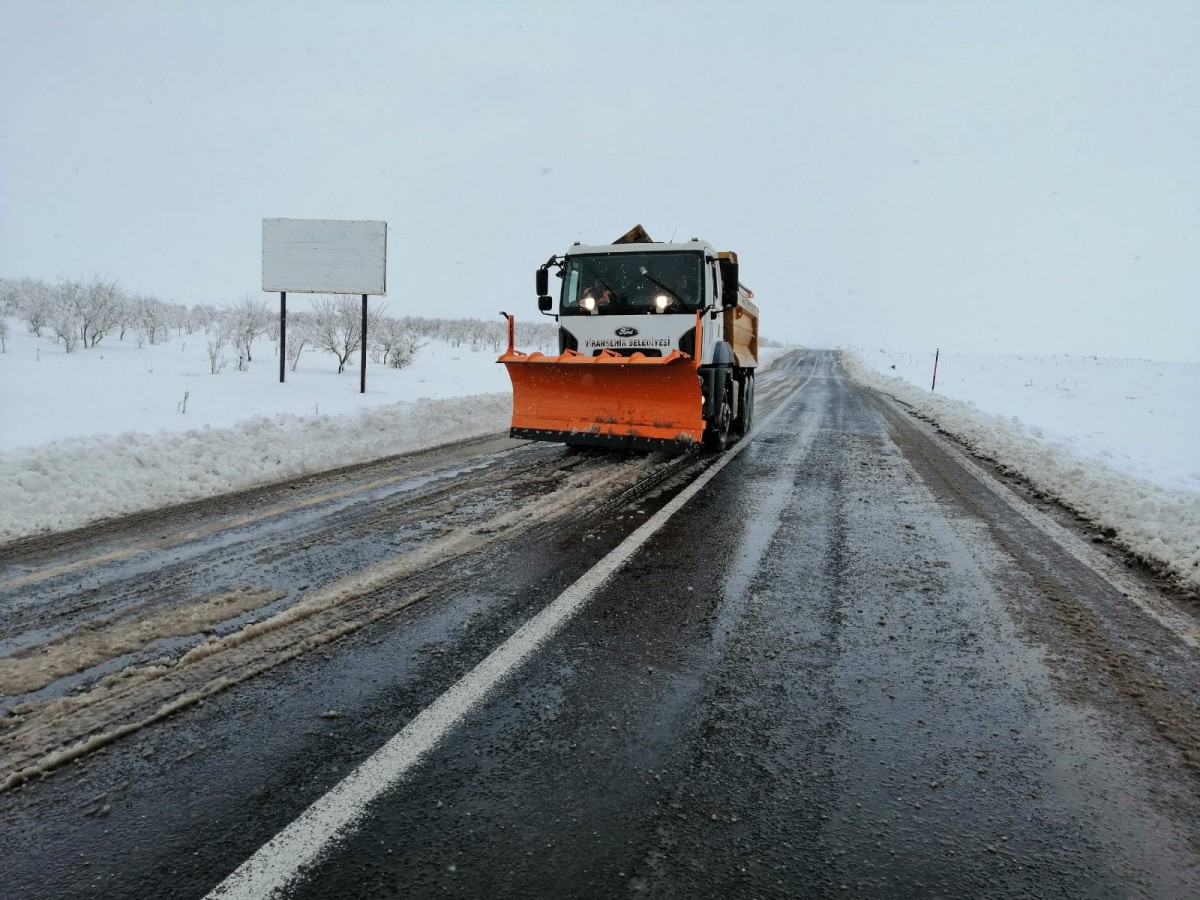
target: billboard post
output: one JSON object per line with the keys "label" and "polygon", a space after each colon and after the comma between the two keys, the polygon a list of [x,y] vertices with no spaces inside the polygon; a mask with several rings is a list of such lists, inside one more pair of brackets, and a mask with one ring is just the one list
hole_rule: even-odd
{"label": "billboard post", "polygon": [[360,393],[366,393],[366,374],[367,352],[368,342],[367,338],[368,324],[368,295],[364,293],[362,297],[361,344],[360,359]]}
{"label": "billboard post", "polygon": [[286,339],[286,292],[280,292],[280,323],[279,354],[280,362],[279,377],[280,383],[285,383]]}

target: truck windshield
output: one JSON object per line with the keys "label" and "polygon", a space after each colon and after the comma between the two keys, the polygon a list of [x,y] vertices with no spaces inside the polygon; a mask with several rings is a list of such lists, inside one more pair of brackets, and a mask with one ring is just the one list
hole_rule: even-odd
{"label": "truck windshield", "polygon": [[622,315],[664,312],[681,312],[694,311],[703,305],[702,278],[702,254],[697,252],[668,252],[618,253],[570,256],[566,261],[560,312],[564,315]]}

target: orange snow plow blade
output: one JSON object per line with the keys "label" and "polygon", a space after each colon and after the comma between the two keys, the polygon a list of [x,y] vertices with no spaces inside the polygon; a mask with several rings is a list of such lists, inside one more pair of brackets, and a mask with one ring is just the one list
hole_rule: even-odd
{"label": "orange snow plow blade", "polygon": [[606,350],[591,358],[570,350],[557,357],[534,352],[529,355],[510,349],[497,360],[505,364],[513,384],[513,414],[510,436],[572,444],[649,449],[688,450],[702,442],[704,429],[702,389],[695,364],[690,357],[675,350],[665,357],[649,357],[637,352],[628,357]]}

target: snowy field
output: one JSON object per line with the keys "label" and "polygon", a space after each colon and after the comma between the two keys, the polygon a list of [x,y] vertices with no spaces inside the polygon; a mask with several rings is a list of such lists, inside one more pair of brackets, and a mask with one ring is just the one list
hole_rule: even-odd
{"label": "snowy field", "polygon": [[931,391],[934,353],[855,350],[842,355],[847,369],[856,380],[894,396],[983,456],[997,461],[1101,526],[1113,529],[1119,542],[1144,559],[1170,571],[1193,590],[1200,590],[1200,364],[1088,357],[983,356],[943,354],[938,363],[936,392]]}
{"label": "snowy field", "polygon": [[23,322],[11,317],[6,353],[0,354],[0,540],[73,527],[105,517],[193,499],[507,429],[512,408],[508,376],[489,346],[472,347],[431,341],[418,352],[414,365],[400,370],[369,362],[366,394],[361,394],[357,363],[339,375],[332,355],[308,350],[280,385],[274,343],[263,338],[254,343],[248,371],[236,371],[235,362],[213,375],[202,332],[173,338],[153,346],[107,337],[97,347],[68,354],[49,338],[29,335]]}

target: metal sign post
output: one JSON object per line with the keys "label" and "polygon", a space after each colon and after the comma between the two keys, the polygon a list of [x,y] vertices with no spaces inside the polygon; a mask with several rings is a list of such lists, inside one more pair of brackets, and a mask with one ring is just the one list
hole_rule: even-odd
{"label": "metal sign post", "polygon": [[368,338],[368,295],[364,293],[362,297],[361,344],[360,356],[361,360],[360,393],[366,393],[366,373]]}
{"label": "metal sign post", "polygon": [[285,383],[286,339],[286,292],[280,292],[280,328],[279,351],[280,362],[279,377],[280,383]]}

